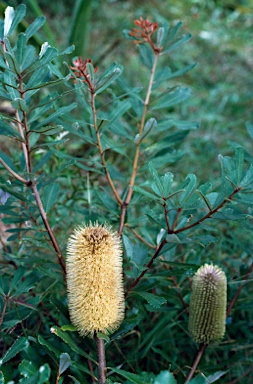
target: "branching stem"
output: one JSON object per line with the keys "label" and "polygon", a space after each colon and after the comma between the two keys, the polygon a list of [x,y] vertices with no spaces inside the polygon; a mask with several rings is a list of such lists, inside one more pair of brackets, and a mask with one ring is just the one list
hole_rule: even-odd
{"label": "branching stem", "polygon": [[134,186],[136,177],[137,175],[139,158],[140,154],[140,148],[142,140],[142,136],[145,124],[146,117],[154,80],[155,73],[158,61],[159,56],[159,52],[156,52],[155,55],[150,77],[149,83],[144,104],[144,106],[140,124],[139,134],[138,139],[136,143],[136,147],[131,177],[130,179],[128,192],[126,198],[124,202],[121,206],[121,210],[120,225],[118,231],[119,236],[121,236],[123,231],[125,219],[127,208],[130,202],[132,197],[133,191],[132,187]]}
{"label": "branching stem", "polygon": [[[93,121],[96,134],[98,148],[102,164],[103,165],[106,177],[114,195],[119,205],[122,205],[122,201],[119,195],[111,178],[106,162],[104,152],[102,147],[100,135],[99,128],[97,125],[97,118],[95,102],[95,93],[93,89],[94,88],[90,88],[91,98],[91,105],[93,113]],[[91,85],[88,86],[91,87]]]}
{"label": "branching stem", "polygon": [[195,358],[195,359],[190,372],[184,384],[187,384],[192,378],[202,357],[204,353],[207,346],[206,344],[200,344],[200,346]]}

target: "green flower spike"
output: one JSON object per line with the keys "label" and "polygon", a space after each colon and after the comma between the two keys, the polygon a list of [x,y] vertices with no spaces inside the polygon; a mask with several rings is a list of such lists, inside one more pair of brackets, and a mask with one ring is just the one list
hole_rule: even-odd
{"label": "green flower spike", "polygon": [[206,264],[199,268],[193,278],[192,292],[190,304],[189,329],[191,335],[194,340],[199,343],[209,344],[212,341],[220,341],[224,335],[225,330],[227,295],[227,282],[225,274],[219,267]]}

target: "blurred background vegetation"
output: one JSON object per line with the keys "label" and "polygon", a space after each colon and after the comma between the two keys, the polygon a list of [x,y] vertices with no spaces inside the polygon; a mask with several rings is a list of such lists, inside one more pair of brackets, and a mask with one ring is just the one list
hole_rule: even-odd
{"label": "blurred background vegetation", "polygon": [[[111,1],[51,1],[43,0],[38,3],[34,0],[22,1],[10,1],[1,3],[2,12],[6,5],[16,6],[22,3],[27,4],[27,20],[31,21],[41,11],[47,18],[47,27],[42,30],[41,39],[65,48],[70,42],[76,44],[78,49],[75,54],[90,58],[102,69],[106,67],[117,58],[118,63],[124,64],[124,72],[131,84],[143,84],[145,74],[139,69],[140,65],[137,52],[130,41],[121,44],[124,39],[123,30],[132,28],[134,19],[142,17],[155,21],[167,20],[173,25],[179,20],[183,21],[183,32],[192,34],[192,40],[180,50],[172,53],[171,59],[166,57],[169,66],[177,65],[180,69],[183,65],[197,63],[196,67],[181,80],[192,88],[193,96],[177,108],[176,112],[180,111],[181,118],[200,122],[200,128],[191,134],[194,140],[187,141],[191,148],[185,148],[188,155],[183,158],[179,165],[183,177],[193,168],[200,178],[205,178],[206,170],[211,167],[213,173],[218,168],[217,157],[218,153],[231,154],[236,143],[244,144],[250,153],[252,144],[249,140],[244,123],[252,117],[253,81],[253,0],[199,0],[179,1],[175,0],[153,1]],[[79,14],[80,24],[75,32],[72,24],[78,20]],[[80,38],[83,42],[83,47],[80,47]]]}

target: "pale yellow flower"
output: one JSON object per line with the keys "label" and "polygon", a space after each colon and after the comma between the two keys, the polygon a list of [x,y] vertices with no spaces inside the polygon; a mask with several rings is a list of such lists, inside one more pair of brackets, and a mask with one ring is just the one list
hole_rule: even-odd
{"label": "pale yellow flower", "polygon": [[69,239],[67,249],[67,261],[66,265],[67,271],[68,304],[71,322],[75,325],[77,329],[82,336],[88,335],[89,337],[93,337],[95,332],[100,332],[106,334],[110,333],[119,327],[124,317],[124,311],[125,305],[124,300],[121,241],[108,225],[101,226],[96,223],[95,225],[81,226],[76,229],[74,233]]}

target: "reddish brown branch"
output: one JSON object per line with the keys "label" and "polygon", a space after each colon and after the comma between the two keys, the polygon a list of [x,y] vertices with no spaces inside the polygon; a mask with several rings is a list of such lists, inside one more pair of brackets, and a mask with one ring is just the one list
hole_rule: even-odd
{"label": "reddish brown branch", "polygon": [[200,344],[200,346],[196,356],[190,372],[184,384],[187,384],[192,378],[202,357],[204,353],[207,346],[206,344]]}

